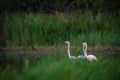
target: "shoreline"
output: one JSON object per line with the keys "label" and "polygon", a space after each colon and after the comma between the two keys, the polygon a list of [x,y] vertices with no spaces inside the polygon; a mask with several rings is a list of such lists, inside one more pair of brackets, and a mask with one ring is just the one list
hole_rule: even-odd
{"label": "shoreline", "polygon": [[[47,47],[23,47],[9,48],[0,48],[0,53],[3,52],[28,52],[29,54],[29,52],[44,53],[56,53],[61,52],[66,53],[67,51],[67,47],[65,46],[51,46],[53,47],[49,46]],[[115,54],[120,54],[120,47],[97,47],[93,46],[95,47],[88,47],[88,52],[91,53],[100,54],[104,53]],[[81,48],[77,46],[78,47],[72,46],[71,45],[71,49],[70,47],[72,53],[76,51],[82,50],[82,48]]]}

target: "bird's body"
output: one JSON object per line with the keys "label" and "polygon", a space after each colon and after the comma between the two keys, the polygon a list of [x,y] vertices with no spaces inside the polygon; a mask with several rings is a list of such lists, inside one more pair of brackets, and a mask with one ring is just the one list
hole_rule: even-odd
{"label": "bird's body", "polygon": [[78,59],[74,56],[70,56],[72,57],[68,57],[71,59]]}
{"label": "bird's body", "polygon": [[81,55],[80,56],[79,54],[78,59],[85,59],[85,56]]}
{"label": "bird's body", "polygon": [[82,43],[83,45],[83,49],[84,57],[88,59],[90,61],[96,61],[97,60],[96,56],[92,55],[87,55],[87,43]]}
{"label": "bird's body", "polygon": [[63,42],[68,45],[68,50],[67,48],[68,52],[68,57],[71,59],[77,59],[77,57],[73,56],[71,56],[70,51],[70,42],[68,41]]}
{"label": "bird's body", "polygon": [[96,61],[98,59],[93,55],[88,55],[87,58],[89,61]]}

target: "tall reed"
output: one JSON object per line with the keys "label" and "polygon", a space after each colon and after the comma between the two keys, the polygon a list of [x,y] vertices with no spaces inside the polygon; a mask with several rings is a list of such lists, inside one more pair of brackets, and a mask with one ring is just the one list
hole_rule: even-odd
{"label": "tall reed", "polygon": [[88,44],[110,45],[120,45],[120,40],[119,36],[120,30],[119,25],[120,27],[120,15],[116,16],[103,13],[99,13],[99,14],[95,16],[90,12],[84,14],[80,13],[73,13],[69,14],[61,13],[56,13],[55,15],[49,14],[41,14],[37,13],[35,14],[29,13],[15,14],[11,14],[7,13],[3,15],[2,14],[1,23],[1,31],[2,31],[0,35],[1,35],[0,42],[0,47],[19,47],[23,46],[27,47],[32,46],[51,45],[58,45],[62,44],[64,40],[69,40],[74,42],[78,41],[86,41],[90,43]]}

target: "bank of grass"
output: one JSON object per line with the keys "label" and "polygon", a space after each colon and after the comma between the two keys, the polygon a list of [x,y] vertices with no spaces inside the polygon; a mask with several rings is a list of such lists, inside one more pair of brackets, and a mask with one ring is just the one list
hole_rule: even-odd
{"label": "bank of grass", "polygon": [[17,60],[12,60],[14,61],[12,64],[12,62],[2,69],[0,71],[0,79],[3,80],[37,80],[57,80],[87,80],[85,79],[94,80],[118,80],[120,75],[120,71],[119,62],[120,59],[119,56],[106,55],[102,55],[98,56],[97,55],[98,61],[92,62],[90,62],[85,59],[75,60],[70,60],[65,54],[55,55],[54,55],[50,54],[52,55],[47,55],[40,58],[34,58],[36,57],[31,58],[27,57],[28,61],[28,63],[24,62],[24,57],[23,60],[22,62],[21,60],[22,66],[18,65],[14,65],[17,63],[18,64],[18,59],[16,57],[15,58],[11,58],[10,60],[15,59],[17,59]]}
{"label": "bank of grass", "polygon": [[0,47],[26,47],[31,46],[31,47],[35,46],[52,45],[60,45],[62,44],[64,40],[69,40],[75,43],[75,44],[80,43],[83,41],[87,41],[89,44],[94,45],[104,45],[119,46],[120,44],[120,40],[119,36],[120,30],[120,14],[116,16],[114,14],[112,15],[105,13],[100,13],[97,15],[96,16],[91,13],[92,12],[88,12],[83,14],[81,13],[73,13],[69,14],[61,13],[56,13],[55,15],[49,14],[41,14],[37,13],[37,14],[28,13],[10,14],[8,13],[1,15],[1,30],[0,37],[1,35],[0,42]]}

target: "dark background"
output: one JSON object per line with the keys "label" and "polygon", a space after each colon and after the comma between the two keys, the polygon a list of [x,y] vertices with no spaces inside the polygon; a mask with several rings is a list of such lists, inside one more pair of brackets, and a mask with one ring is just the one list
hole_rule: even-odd
{"label": "dark background", "polygon": [[15,13],[18,12],[30,12],[37,13],[35,12],[50,13],[54,13],[55,11],[64,12],[78,11],[85,12],[86,10],[90,10],[96,13],[99,12],[116,12],[120,10],[120,0],[1,0],[0,3],[0,12],[4,13],[5,12]]}

